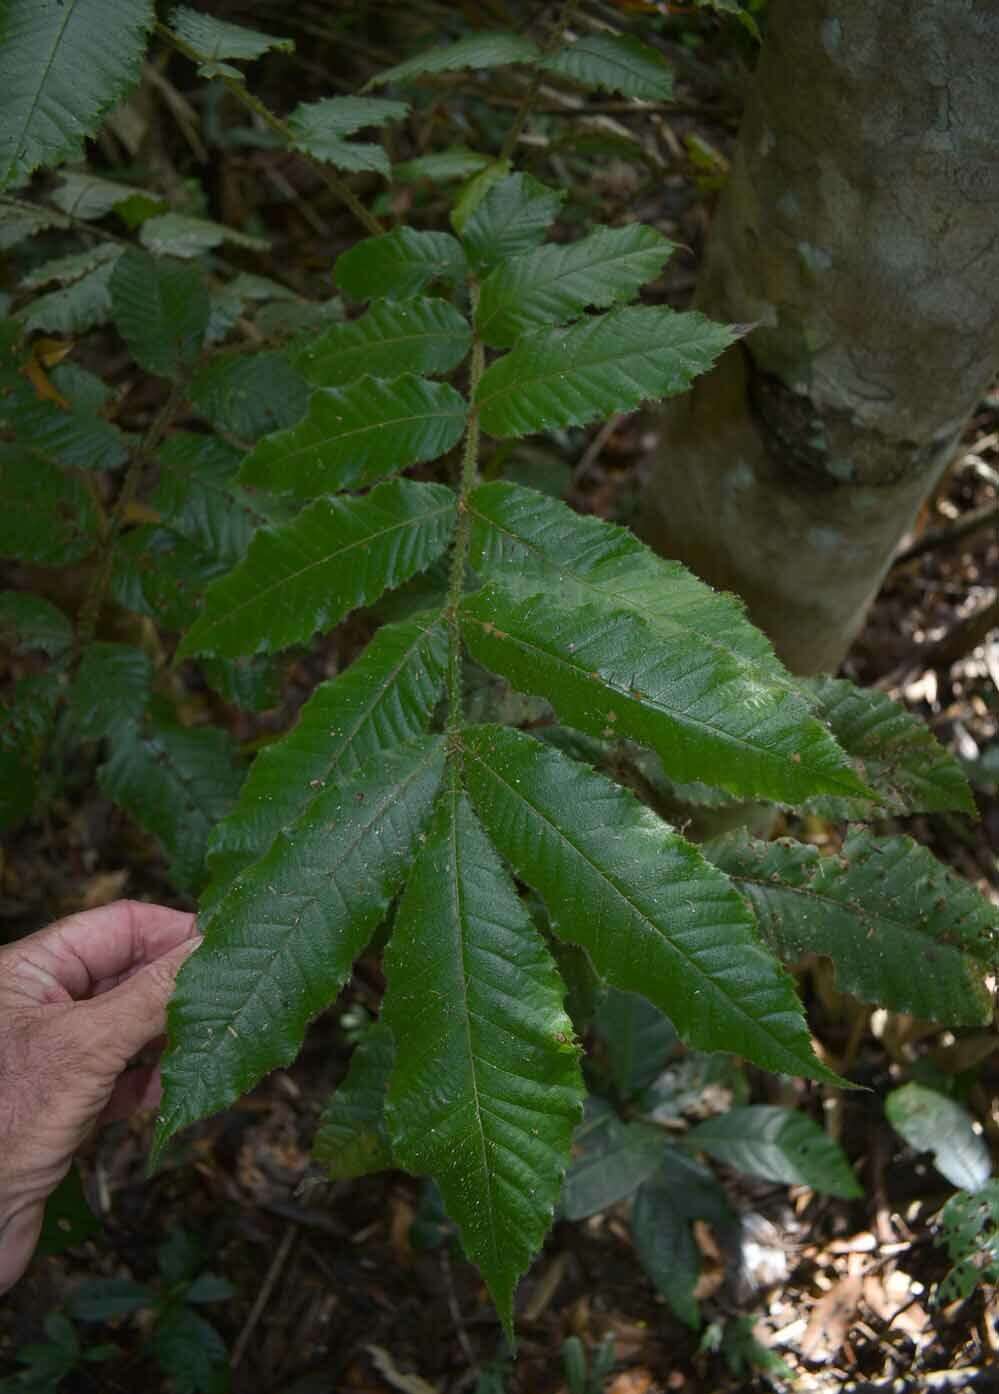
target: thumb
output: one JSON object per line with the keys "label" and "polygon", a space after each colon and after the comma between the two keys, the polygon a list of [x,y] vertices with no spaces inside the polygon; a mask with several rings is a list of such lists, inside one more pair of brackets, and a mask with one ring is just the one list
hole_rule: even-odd
{"label": "thumb", "polygon": [[190,954],[200,946],[203,939],[199,936],[184,941],[134,973],[115,987],[86,1003],[89,1026],[97,1040],[105,1040],[120,1056],[123,1064],[164,1032],[165,1027],[166,1005],[174,989],[176,976],[181,966]]}

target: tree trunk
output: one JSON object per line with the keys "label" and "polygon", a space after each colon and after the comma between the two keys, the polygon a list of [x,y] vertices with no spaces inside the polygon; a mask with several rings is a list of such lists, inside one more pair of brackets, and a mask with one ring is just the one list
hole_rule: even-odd
{"label": "tree trunk", "polygon": [[856,633],[900,540],[951,457],[965,422],[996,374],[999,356],[999,9],[994,0],[771,0],[767,37],[746,109],[731,177],[719,203],[698,290],[698,306],[711,316],[757,327],[666,416],[664,439],[645,492],[642,533],[661,553],[681,559],[712,584],[739,592],[788,665],[800,674],[836,668]]}

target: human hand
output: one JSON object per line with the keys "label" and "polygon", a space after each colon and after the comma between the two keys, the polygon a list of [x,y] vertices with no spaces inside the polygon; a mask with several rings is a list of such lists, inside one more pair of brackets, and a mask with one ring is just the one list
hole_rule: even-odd
{"label": "human hand", "polygon": [[137,901],[119,901],[101,908],[73,915],[0,950],[0,1294],[22,1275],[37,1244],[46,1198],[68,1171],[75,1151],[96,1122],[123,1116],[138,1107],[154,1107],[159,1099],[158,1068],[125,1070],[129,1060],[164,1031],[166,1005],[180,964],[199,943],[193,914]]}

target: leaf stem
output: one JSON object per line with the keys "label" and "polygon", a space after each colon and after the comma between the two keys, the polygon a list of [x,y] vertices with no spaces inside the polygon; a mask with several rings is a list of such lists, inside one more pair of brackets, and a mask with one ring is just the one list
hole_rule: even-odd
{"label": "leaf stem", "polygon": [[[458,514],[450,570],[446,612],[449,638],[447,673],[448,712],[446,727],[450,755],[457,750],[463,723],[462,677],[462,641],[459,611],[464,585],[470,542],[471,523],[468,508],[468,498],[478,481],[478,459],[480,430],[478,409],[475,403],[476,392],[485,367],[484,344],[476,332],[473,341],[470,364],[469,383],[470,414],[466,431],[458,490]],[[471,285],[471,314],[473,325],[478,301],[478,287]]]}
{"label": "leaf stem", "polygon": [[[243,81],[221,74],[221,79],[228,91],[245,107],[256,115],[281,138],[312,164],[328,189],[343,203],[368,232],[380,236],[385,230],[381,223],[356,196],[351,189],[329,170],[326,165],[308,152],[295,146],[294,135],[290,127],[245,86]],[[161,22],[156,22],[157,33],[178,52],[199,66],[206,61],[202,55]]]}
{"label": "leaf stem", "polygon": [[[539,90],[546,77],[545,69],[536,67],[497,157],[498,162],[508,161],[512,158],[515,148],[526,123],[532,113]],[[575,10],[577,0],[566,0],[556,18],[542,51],[546,57],[557,49]]]}

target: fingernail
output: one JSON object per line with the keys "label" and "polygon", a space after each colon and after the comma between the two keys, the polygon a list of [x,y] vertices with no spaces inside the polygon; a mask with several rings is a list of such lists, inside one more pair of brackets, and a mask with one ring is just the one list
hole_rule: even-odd
{"label": "fingernail", "polygon": [[204,936],[198,935],[185,944],[184,949],[184,957],[185,959],[200,947],[204,940]]}

